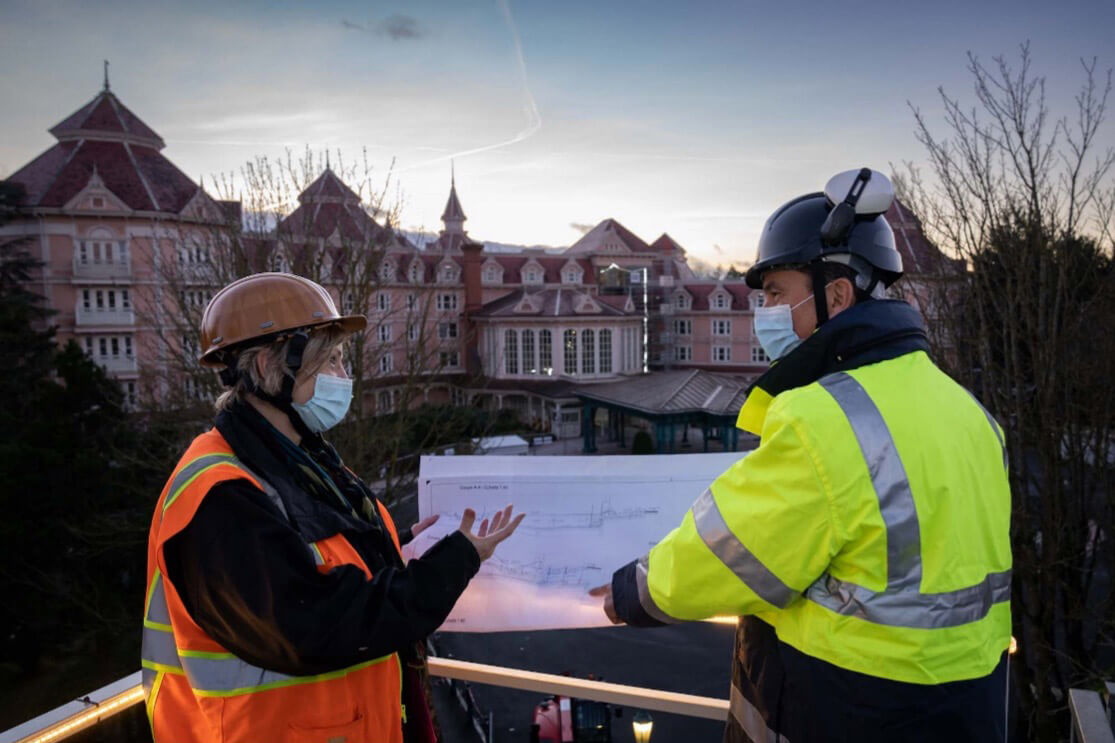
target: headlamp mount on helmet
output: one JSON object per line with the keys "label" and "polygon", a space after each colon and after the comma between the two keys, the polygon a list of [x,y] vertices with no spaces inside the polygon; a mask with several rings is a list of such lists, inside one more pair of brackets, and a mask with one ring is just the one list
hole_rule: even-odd
{"label": "headlamp mount on helmet", "polygon": [[[762,276],[769,271],[780,268],[794,268],[810,274],[815,288],[825,286],[825,263],[838,263],[850,267],[856,275],[855,287],[859,296],[879,296],[882,288],[888,286],[902,275],[902,262],[895,245],[894,234],[883,215],[890,207],[894,198],[893,186],[884,174],[865,168],[841,172],[830,179],[822,192],[803,195],[784,204],[766,221],[759,243],[756,260],[746,273],[746,283],[753,289],[762,289]],[[828,320],[824,290],[814,293],[818,326]]]}

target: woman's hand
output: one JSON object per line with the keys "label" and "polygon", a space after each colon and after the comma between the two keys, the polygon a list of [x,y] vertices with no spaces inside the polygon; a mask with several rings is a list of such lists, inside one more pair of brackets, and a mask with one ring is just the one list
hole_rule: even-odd
{"label": "woman's hand", "polygon": [[412,538],[416,537],[439,520],[441,514],[435,514],[419,521],[412,526],[411,529]]}
{"label": "woman's hand", "polygon": [[485,561],[491,557],[499,543],[511,536],[525,517],[525,514],[520,514],[512,519],[513,506],[509,504],[506,508],[496,513],[489,524],[488,518],[482,521],[475,535],[471,532],[476,518],[476,512],[470,508],[466,508],[463,514],[459,529],[469,540],[477,551],[481,561]]}

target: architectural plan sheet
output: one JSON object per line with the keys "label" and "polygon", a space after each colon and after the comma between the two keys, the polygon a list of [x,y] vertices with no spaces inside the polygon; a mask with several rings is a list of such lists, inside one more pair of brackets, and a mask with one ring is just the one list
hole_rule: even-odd
{"label": "architectural plan sheet", "polygon": [[589,588],[609,582],[614,571],[642,555],[680,523],[691,504],[716,477],[745,455],[739,452],[726,453],[591,457],[473,456],[422,457],[418,493],[420,518],[439,513],[440,520],[408,546],[411,554],[420,555],[442,537],[457,529],[466,506],[477,511],[476,526],[510,503],[527,516],[513,536],[499,545],[493,557],[484,563],[440,631],[480,632],[593,627],[610,625],[601,608],[602,600],[586,595]]}

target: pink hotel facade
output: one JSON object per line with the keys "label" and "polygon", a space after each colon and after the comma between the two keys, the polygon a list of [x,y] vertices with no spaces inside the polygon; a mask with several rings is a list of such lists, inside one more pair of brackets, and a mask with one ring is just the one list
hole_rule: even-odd
{"label": "pink hotel facade", "polygon": [[[465,215],[453,182],[437,239],[420,247],[373,221],[353,191],[328,169],[299,196],[299,207],[270,235],[245,236],[247,270],[289,270],[316,278],[333,291],[339,307],[369,315],[370,382],[364,403],[370,410],[390,411],[398,404],[401,388],[414,378],[413,358],[424,358],[421,400],[507,407],[560,436],[578,435],[580,401],[570,393],[574,387],[662,369],[704,369],[754,378],[769,365],[752,332],[752,314],[762,297],[739,280],[701,280],[688,267],[685,250],[665,233],[649,244],[614,220],[606,219],[565,250],[488,251],[464,231]],[[163,156],[164,141],[107,89],[50,130],[58,142],[6,179],[24,190],[19,216],[0,228],[0,239],[22,238],[44,265],[34,287],[53,307],[60,342],[73,338],[121,384],[130,402],[167,394],[174,361],[194,342],[182,329],[182,316],[197,317],[216,288],[201,269],[212,259],[211,236],[215,227],[240,226],[240,203],[214,200]],[[354,245],[375,246],[378,276],[362,307],[345,288],[343,254]],[[908,266],[934,257],[915,219],[896,204],[890,217]],[[187,369],[182,384],[188,394],[202,393]],[[168,266],[183,280],[168,286]]]}

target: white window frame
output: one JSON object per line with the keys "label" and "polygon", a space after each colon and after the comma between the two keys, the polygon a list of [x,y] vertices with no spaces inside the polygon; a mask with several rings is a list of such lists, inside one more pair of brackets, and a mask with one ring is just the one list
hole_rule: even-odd
{"label": "white window frame", "polygon": [[731,345],[714,345],[712,348],[712,360],[717,363],[730,363],[732,359],[731,356]]}
{"label": "white window frame", "polygon": [[732,337],[732,321],[729,319],[712,319],[712,335],[720,337]]}

